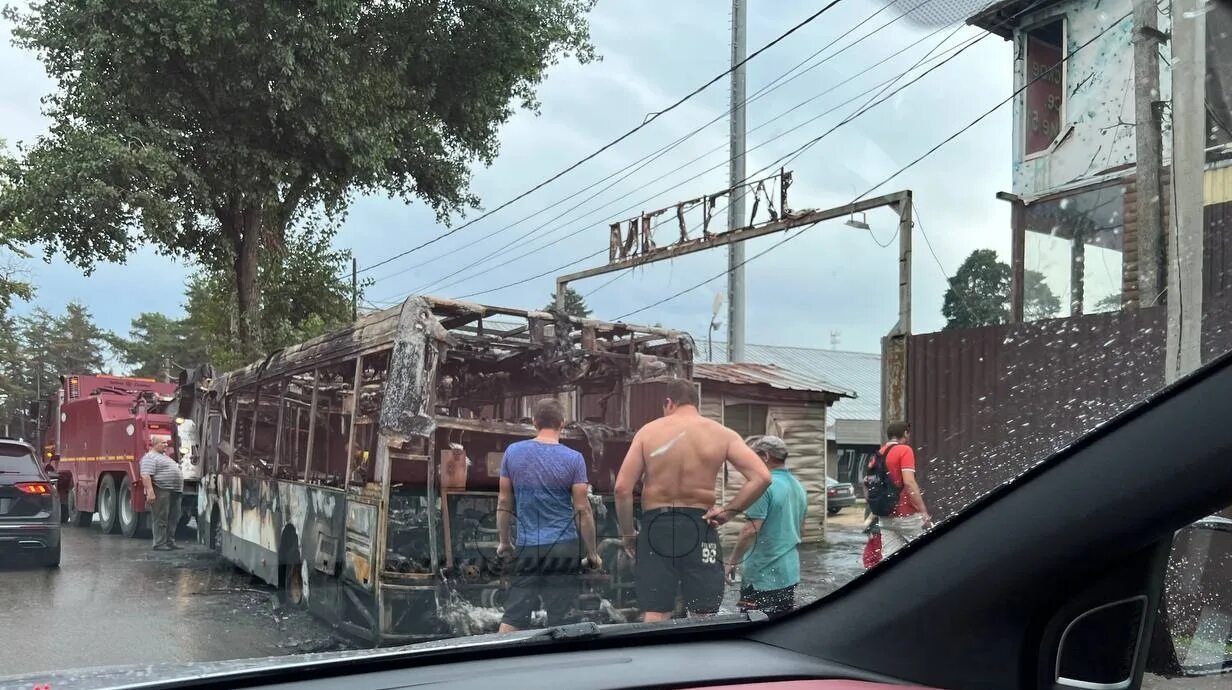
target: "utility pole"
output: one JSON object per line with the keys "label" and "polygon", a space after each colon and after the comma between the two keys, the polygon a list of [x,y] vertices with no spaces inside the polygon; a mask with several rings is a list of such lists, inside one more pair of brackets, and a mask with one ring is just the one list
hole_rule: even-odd
{"label": "utility pole", "polygon": [[[732,0],[731,81],[730,144],[729,182],[732,189],[728,214],[728,231],[743,227],[745,214],[744,189],[734,189],[745,181],[745,95],[746,89],[745,66],[747,9],[746,0]],[[743,243],[732,243],[729,247],[728,300],[728,362],[740,362],[745,360],[745,248]]]}
{"label": "utility pole", "polygon": [[171,371],[171,366],[170,359],[169,355],[165,354],[163,356],[163,373],[166,384],[172,382]]}
{"label": "utility pole", "polygon": [[1203,209],[1203,182],[1205,159],[1205,83],[1206,61],[1204,0],[1172,0],[1172,155],[1173,159],[1171,231],[1168,235],[1168,274],[1165,382],[1171,382],[1201,366],[1201,358],[1204,214]]}
{"label": "utility pole", "polygon": [[1162,204],[1163,190],[1161,183],[1162,161],[1162,135],[1158,104],[1160,99],[1159,49],[1163,35],[1158,29],[1158,10],[1155,0],[1134,0],[1133,13],[1134,27],[1134,62],[1136,170],[1136,202],[1138,261],[1138,288],[1137,301],[1139,306],[1152,306],[1161,291],[1163,244]]}
{"label": "utility pole", "polygon": [[352,259],[352,274],[351,278],[352,296],[352,319],[353,321],[357,320],[358,312],[358,301],[357,278],[358,271],[357,266],[357,258],[353,256]]}

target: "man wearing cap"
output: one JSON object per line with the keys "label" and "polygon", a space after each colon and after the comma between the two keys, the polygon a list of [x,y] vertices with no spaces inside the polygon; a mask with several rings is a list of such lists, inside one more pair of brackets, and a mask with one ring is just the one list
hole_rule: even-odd
{"label": "man wearing cap", "polygon": [[785,442],[777,436],[759,436],[748,439],[749,447],[766,463],[771,475],[771,485],[746,512],[747,521],[740,534],[727,571],[729,580],[734,580],[738,570],[743,570],[740,606],[743,610],[756,609],[770,615],[788,612],[794,607],[795,588],[800,579],[800,566],[798,550],[807,510],[807,493],[801,484],[786,467],[788,452]]}

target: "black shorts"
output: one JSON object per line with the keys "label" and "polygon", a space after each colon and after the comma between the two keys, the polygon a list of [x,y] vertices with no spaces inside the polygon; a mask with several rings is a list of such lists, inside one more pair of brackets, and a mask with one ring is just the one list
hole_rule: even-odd
{"label": "black shorts", "polygon": [[689,613],[708,614],[717,612],[724,594],[725,578],[721,546],[716,529],[703,519],[704,510],[692,508],[662,508],[643,511],[637,545],[636,586],[639,608],[644,612],[668,613],[675,610],[678,593],[682,596],[685,608]]}
{"label": "black shorts", "polygon": [[742,611],[757,610],[770,615],[774,615],[788,612],[794,609],[796,584],[785,588],[761,591],[757,590],[750,586],[746,586],[741,589],[741,596],[740,607]]}
{"label": "black shorts", "polygon": [[581,552],[578,540],[537,546],[519,546],[512,565],[513,571],[510,588],[507,594],[502,622],[523,630],[530,626],[532,613],[540,608],[541,603],[548,616],[547,625],[558,625],[575,603],[580,590],[580,568]]}

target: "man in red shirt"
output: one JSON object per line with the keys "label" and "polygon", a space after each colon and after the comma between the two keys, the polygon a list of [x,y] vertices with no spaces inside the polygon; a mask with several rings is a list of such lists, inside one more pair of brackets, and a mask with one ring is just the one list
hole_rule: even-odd
{"label": "man in red shirt", "polygon": [[892,422],[887,429],[888,443],[881,448],[886,458],[887,473],[895,485],[901,488],[898,505],[890,515],[879,520],[882,539],[882,556],[888,557],[932,526],[932,521],[927,511],[916,476],[915,454],[910,446],[910,426],[905,422]]}

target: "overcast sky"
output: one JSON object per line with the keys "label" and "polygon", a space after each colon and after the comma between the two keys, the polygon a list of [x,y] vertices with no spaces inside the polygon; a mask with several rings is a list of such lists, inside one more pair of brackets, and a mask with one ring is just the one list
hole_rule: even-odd
{"label": "overcast sky", "polygon": [[[993,197],[1010,186],[1011,112],[1007,105],[892,181],[876,185],[1007,97],[1012,89],[1010,44],[989,36],[913,85],[904,83],[982,32],[969,27],[921,26],[897,18],[901,11],[892,6],[795,72],[831,59],[748,104],[748,173],[752,174],[833,127],[874,95],[859,95],[898,75],[936,49],[884,104],[834,131],[791,163],[795,178],[789,201],[793,209],[837,207],[863,195],[912,189],[920,218],[914,236],[914,331],[938,330],[945,279],[974,248],[991,248],[1009,257],[1009,206]],[[437,295],[464,296],[529,278],[607,248],[608,223],[726,187],[727,89],[725,79],[585,165],[508,208],[418,252],[365,273],[379,282],[367,289],[366,298],[383,304],[424,286]],[[566,61],[552,70],[540,88],[541,113],[520,112],[503,128],[501,154],[492,167],[473,170],[473,191],[492,209],[601,146],[726,69],[730,61],[728,3],[722,0],[602,0],[591,17],[593,39],[604,60],[583,66]],[[897,316],[896,215],[882,209],[867,214],[870,232],[828,222],[747,264],[748,342],[827,348],[838,331],[840,349],[874,351]],[[190,267],[145,248],[123,265],[103,264],[89,277],[57,260],[28,262],[38,305],[57,312],[70,300],[83,301],[104,328],[126,333],[131,318],[141,311],[181,312],[183,281]],[[719,249],[643,268],[608,283],[610,275],[578,283],[597,318],[616,318],[720,273],[727,265],[726,249]],[[446,231],[426,206],[374,196],[356,200],[337,241],[355,250],[361,269]],[[52,87],[34,56],[8,44],[10,25],[0,22],[0,139],[31,142],[45,127],[39,101]],[[883,6],[867,0],[846,0],[748,64],[748,94],[754,94]],[[715,294],[727,289],[724,278],[626,320],[687,329],[704,338]],[[822,3],[793,0],[750,0],[748,39],[750,53],[818,9]],[[552,274],[476,297],[475,301],[528,308],[544,306],[554,285]],[[717,117],[717,121],[590,201],[584,201],[652,154]],[[500,258],[476,265],[497,247],[531,233]],[[750,257],[783,239],[776,235],[747,243]],[[918,41],[913,48],[858,77],[854,75]],[[575,271],[606,262],[605,253],[563,271]],[[658,231],[661,245],[675,234],[674,221]],[[836,50],[872,31],[874,35],[839,55]],[[929,252],[922,231],[935,249],[940,265]],[[621,175],[579,193],[615,172]]]}

